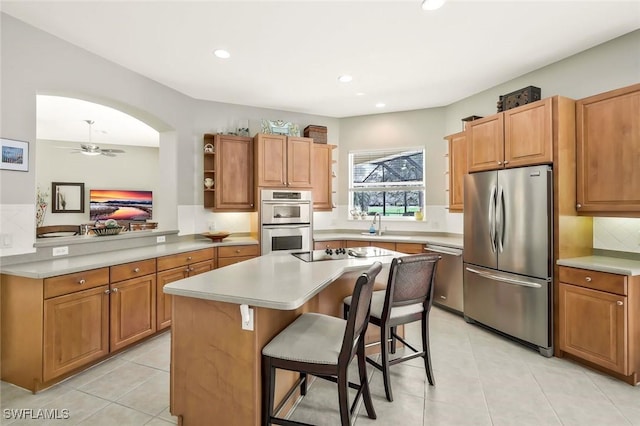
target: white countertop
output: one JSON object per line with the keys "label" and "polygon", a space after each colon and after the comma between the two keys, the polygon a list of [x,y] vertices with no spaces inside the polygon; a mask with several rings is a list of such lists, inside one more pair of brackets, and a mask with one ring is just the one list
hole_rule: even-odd
{"label": "white countertop", "polygon": [[217,269],[198,275],[165,285],[163,292],[174,295],[282,310],[294,310],[301,306],[346,272],[365,270],[377,260],[385,264],[390,264],[393,258],[403,253],[389,251],[392,255],[376,257],[306,262],[286,253],[273,253]]}
{"label": "white countertop", "polygon": [[254,244],[258,244],[257,240],[246,237],[230,237],[219,243],[214,243],[205,239],[161,244],[150,246],[76,256],[70,256],[41,261],[2,266],[1,273],[29,278],[40,279],[77,272],[131,262],[164,256],[211,247]]}
{"label": "white countertop", "polygon": [[348,233],[350,232],[338,232],[334,233],[328,232],[319,232],[313,234],[314,241],[345,240],[380,241],[403,243],[436,244],[459,249],[463,249],[463,234],[435,235],[413,234],[412,235],[387,233],[380,236],[376,235],[364,235],[360,232]]}
{"label": "white countertop", "polygon": [[640,261],[622,258],[603,256],[586,256],[584,257],[561,259],[557,261],[558,265],[585,269],[603,272],[634,276],[640,275]]}

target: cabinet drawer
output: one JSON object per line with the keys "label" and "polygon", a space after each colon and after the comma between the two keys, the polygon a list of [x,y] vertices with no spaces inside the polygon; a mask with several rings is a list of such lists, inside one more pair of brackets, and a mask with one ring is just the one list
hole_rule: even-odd
{"label": "cabinet drawer", "polygon": [[412,243],[396,243],[396,247],[395,250],[402,253],[411,254],[419,254],[424,253],[424,244]]}
{"label": "cabinet drawer", "polygon": [[559,277],[561,282],[568,283],[587,288],[623,295],[627,295],[628,288],[627,283],[627,276],[596,271],[565,267],[560,267],[559,272]]}
{"label": "cabinet drawer", "polygon": [[109,284],[109,268],[102,268],[70,274],[44,279],[44,295],[45,299],[92,288],[107,284]]}
{"label": "cabinet drawer", "polygon": [[146,275],[151,274],[156,272],[156,258],[142,261],[133,262],[110,267],[110,281],[115,282]]}
{"label": "cabinet drawer", "polygon": [[214,247],[205,249],[187,252],[167,256],[159,257],[157,260],[157,270],[160,271],[188,265],[189,264],[207,260],[214,258]]}
{"label": "cabinet drawer", "polygon": [[236,257],[218,258],[218,268],[222,268],[222,267],[241,262],[251,259],[255,258],[255,256],[240,256]]}
{"label": "cabinet drawer", "polygon": [[221,258],[229,257],[246,256],[259,256],[259,245],[240,245],[238,246],[228,246],[218,247],[218,257]]}
{"label": "cabinet drawer", "polygon": [[344,246],[344,241],[342,240],[330,240],[326,241],[318,241],[314,242],[314,249],[317,250],[323,250],[328,248],[332,249],[343,248]]}

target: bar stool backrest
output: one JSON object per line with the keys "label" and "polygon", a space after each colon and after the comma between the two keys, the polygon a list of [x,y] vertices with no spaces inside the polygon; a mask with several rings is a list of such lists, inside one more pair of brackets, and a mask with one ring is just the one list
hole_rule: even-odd
{"label": "bar stool backrest", "polygon": [[418,303],[423,303],[426,311],[430,306],[433,298],[434,282],[436,266],[440,256],[436,254],[419,254],[396,258],[392,261],[386,290],[385,301],[382,314],[383,318],[388,318],[391,308],[396,307],[411,305]]}
{"label": "bar stool backrest", "polygon": [[351,306],[347,320],[346,329],[339,357],[339,363],[346,366],[355,354],[359,343],[359,339],[363,339],[369,320],[370,307],[375,278],[381,270],[382,266],[380,262],[375,262],[368,270],[360,275],[356,282],[352,298]]}

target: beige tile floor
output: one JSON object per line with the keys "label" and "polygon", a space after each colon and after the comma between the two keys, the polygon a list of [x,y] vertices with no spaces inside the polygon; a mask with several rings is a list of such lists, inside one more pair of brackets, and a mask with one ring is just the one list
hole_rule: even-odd
{"label": "beige tile floor", "polygon": [[[640,386],[631,386],[563,359],[542,357],[538,353],[477,326],[465,323],[461,317],[434,307],[431,316],[432,355],[436,386],[428,386],[423,368],[417,359],[392,368],[393,404],[386,401],[380,373],[371,368],[371,387],[378,420],[370,420],[361,408],[356,425],[537,425],[613,425],[640,425]],[[88,370],[54,387],[35,395],[2,381],[0,390],[1,424],[117,425],[124,426],[176,424],[176,418],[169,415],[169,357],[170,333],[165,333]],[[312,385],[306,398],[301,401],[292,416],[292,419],[330,426],[339,425],[336,401],[336,389],[333,383],[317,380]],[[52,421],[7,419],[5,409],[69,409],[70,419]],[[419,326],[407,327],[407,334],[412,341],[419,342]]]}

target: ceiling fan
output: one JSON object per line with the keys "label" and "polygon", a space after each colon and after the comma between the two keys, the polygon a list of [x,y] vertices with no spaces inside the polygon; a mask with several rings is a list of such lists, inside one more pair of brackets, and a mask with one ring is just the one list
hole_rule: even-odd
{"label": "ceiling fan", "polygon": [[73,148],[72,153],[80,153],[89,156],[93,156],[102,155],[115,158],[116,154],[125,153],[126,151],[119,149],[104,149],[92,143],[92,127],[91,127],[94,122],[93,120],[84,120],[89,126],[89,144],[81,144],[79,148]]}

